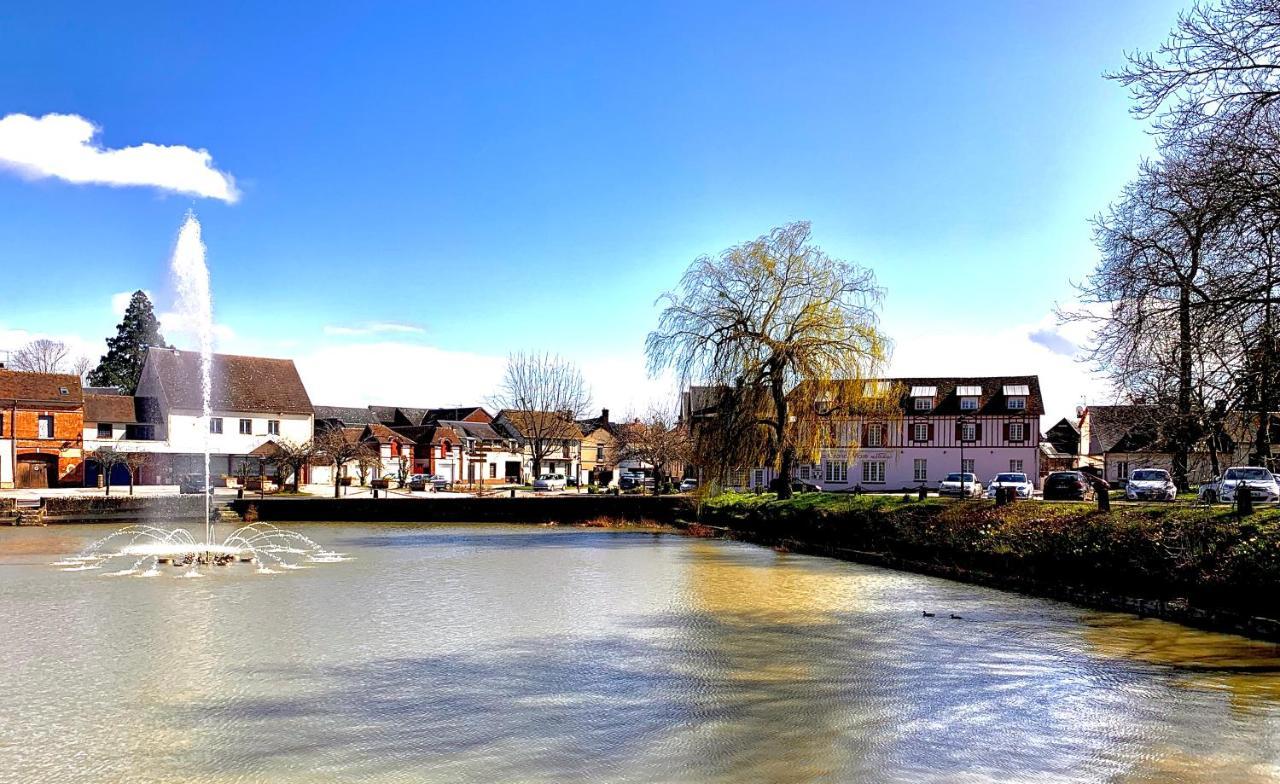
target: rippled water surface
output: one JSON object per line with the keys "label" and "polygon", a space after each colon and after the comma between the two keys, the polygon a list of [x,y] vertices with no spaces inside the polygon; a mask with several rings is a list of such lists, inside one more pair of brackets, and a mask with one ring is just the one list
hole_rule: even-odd
{"label": "rippled water surface", "polygon": [[1280,777],[1280,650],[1273,646],[936,579],[736,544],[640,533],[505,526],[329,526],[297,526],[310,537],[355,556],[354,561],[277,575],[219,572],[204,580],[115,578],[59,571],[48,564],[110,528],[0,529],[0,782],[148,782],[1009,781],[1268,781]]}

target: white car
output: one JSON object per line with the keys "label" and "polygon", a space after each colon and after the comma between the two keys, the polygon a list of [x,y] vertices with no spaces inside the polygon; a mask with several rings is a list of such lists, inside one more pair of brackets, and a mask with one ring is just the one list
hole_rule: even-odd
{"label": "white car", "polygon": [[1247,466],[1229,467],[1222,475],[1207,483],[1201,485],[1198,496],[1201,501],[1208,503],[1221,502],[1234,504],[1238,487],[1248,487],[1254,501],[1273,502],[1280,500],[1280,488],[1273,474],[1265,468]]}
{"label": "white car", "polygon": [[977,498],[981,498],[984,491],[982,484],[973,473],[965,473],[956,472],[947,475],[939,484],[939,496],[947,496]]}
{"label": "white car", "polygon": [[562,474],[542,474],[534,481],[532,486],[535,491],[540,490],[563,490],[567,487],[566,477]]}
{"label": "white car", "polygon": [[1177,489],[1168,471],[1161,469],[1140,469],[1132,472],[1129,477],[1125,489],[1125,496],[1127,500],[1153,500],[1172,501],[1176,499]]}
{"label": "white car", "polygon": [[1025,473],[1015,472],[997,474],[987,488],[987,497],[994,499],[999,488],[1014,488],[1019,499],[1031,499],[1034,493],[1034,486]]}
{"label": "white car", "polygon": [[679,486],[679,492],[692,492],[698,488],[698,479],[688,478],[682,480]]}

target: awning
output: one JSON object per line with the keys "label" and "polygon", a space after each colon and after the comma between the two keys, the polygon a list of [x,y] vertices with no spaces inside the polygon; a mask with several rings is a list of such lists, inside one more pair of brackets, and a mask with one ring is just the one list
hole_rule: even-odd
{"label": "awning", "polygon": [[964,397],[980,397],[982,394],[982,386],[958,386],[956,389],[957,396]]}
{"label": "awning", "polygon": [[1004,396],[1025,396],[1029,395],[1029,385],[1006,385],[1002,387]]}
{"label": "awning", "polygon": [[910,393],[910,397],[920,397],[931,398],[936,396],[937,390],[936,386],[912,386]]}

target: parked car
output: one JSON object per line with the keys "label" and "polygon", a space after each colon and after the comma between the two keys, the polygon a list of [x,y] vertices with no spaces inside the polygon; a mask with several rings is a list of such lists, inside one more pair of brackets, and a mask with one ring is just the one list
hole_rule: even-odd
{"label": "parked car", "polygon": [[939,484],[939,495],[944,496],[979,498],[983,495],[983,486],[974,473],[949,473]]}
{"label": "parked car", "polygon": [[1091,484],[1082,471],[1063,471],[1050,473],[1043,482],[1042,494],[1043,500],[1089,500],[1095,495]]}
{"label": "parked car", "polygon": [[648,489],[652,489],[655,487],[653,478],[638,472],[625,472],[620,475],[619,482],[620,489],[625,490],[641,487]]}
{"label": "parked car", "polygon": [[793,480],[791,483],[791,489],[793,493],[821,492],[821,488],[817,485],[803,480]]}
{"label": "parked car", "polygon": [[439,491],[449,490],[451,483],[446,477],[439,475],[431,475],[419,473],[411,475],[408,479],[407,485],[410,490],[419,492],[424,491],[429,489]]}
{"label": "parked car", "polygon": [[1125,496],[1127,500],[1151,500],[1172,501],[1176,499],[1177,489],[1168,471],[1161,469],[1141,469],[1131,472],[1125,490]]}
{"label": "parked car", "polygon": [[1247,486],[1254,501],[1273,502],[1280,500],[1280,488],[1275,477],[1269,470],[1259,467],[1239,466],[1228,468],[1221,476],[1201,485],[1198,494],[1200,500],[1207,503],[1223,502],[1234,503],[1239,489]]}
{"label": "parked car", "polygon": [[179,490],[181,494],[194,494],[213,493],[213,485],[207,484],[203,474],[187,474],[180,477],[179,482]]}
{"label": "parked car", "polygon": [[565,476],[562,474],[542,474],[534,481],[532,486],[535,491],[542,490],[564,490],[567,485]]}
{"label": "parked car", "polygon": [[1034,494],[1034,486],[1025,473],[1016,472],[998,473],[988,486],[986,494],[988,498],[995,498],[997,490],[1001,488],[1011,488],[1015,490],[1019,499],[1031,499]]}
{"label": "parked car", "polygon": [[698,488],[698,480],[693,478],[689,478],[682,480],[679,486],[679,492],[692,492]]}

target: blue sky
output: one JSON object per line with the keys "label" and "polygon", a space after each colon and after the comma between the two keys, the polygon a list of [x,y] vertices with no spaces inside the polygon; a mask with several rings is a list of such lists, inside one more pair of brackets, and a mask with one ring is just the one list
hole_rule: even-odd
{"label": "blue sky", "polygon": [[[482,395],[510,349],[555,350],[582,362],[601,406],[639,408],[662,387],[642,377],[642,341],[657,319],[654,301],[698,254],[717,251],[789,220],[811,219],[817,241],[835,255],[873,267],[887,290],[883,325],[897,344],[895,370],[905,373],[1040,372],[1055,415],[1103,393],[1069,357],[1073,336],[1056,332],[1049,314],[1096,261],[1086,220],[1115,196],[1152,145],[1120,87],[1101,78],[1130,49],[1155,47],[1171,26],[1178,6],[1166,2],[705,4],[515,4],[355,8],[355,4],[313,4],[305,13],[176,4],[10,4],[0,10],[0,115],[76,114],[101,128],[96,142],[107,149],[150,143],[205,149],[241,192],[236,204],[145,188],[86,185],[0,173],[0,339],[12,342],[37,333],[77,339],[95,353],[116,322],[111,295],[138,287],[152,291],[162,312],[172,297],[166,261],[185,210],[194,207],[204,226],[223,349],[297,357],[316,402],[438,404]],[[421,332],[369,331],[377,323],[411,325]]]}

